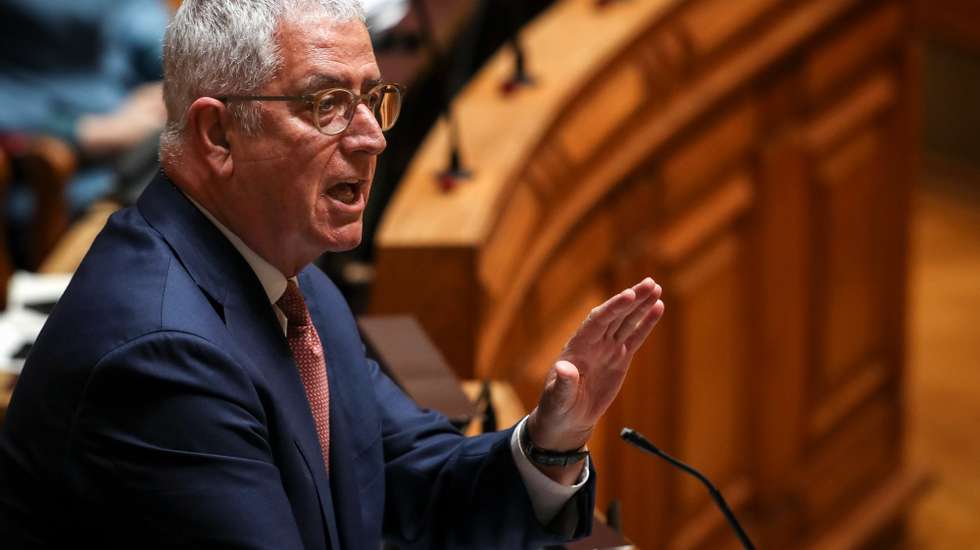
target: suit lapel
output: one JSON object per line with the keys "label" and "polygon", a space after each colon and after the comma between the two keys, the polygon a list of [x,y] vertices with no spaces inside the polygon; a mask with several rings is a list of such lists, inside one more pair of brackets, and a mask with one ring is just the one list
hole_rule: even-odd
{"label": "suit lapel", "polygon": [[314,423],[299,373],[268,298],[255,274],[238,252],[209,220],[161,173],[140,197],[138,208],[150,224],[161,233],[189,274],[221,312],[236,349],[228,350],[242,361],[256,365],[265,377],[271,393],[284,412],[287,425],[292,427],[295,441],[315,483],[322,515],[333,548],[340,548],[330,483],[324,469]]}
{"label": "suit lapel", "polygon": [[[327,526],[332,548],[340,548],[335,519],[336,512],[330,489],[330,481],[323,466],[322,454],[313,419],[298,370],[264,290],[261,297],[266,302],[246,301],[241,302],[230,296],[227,308],[227,326],[235,341],[242,342],[248,351],[248,360],[262,366],[271,392],[283,406],[287,424],[293,427],[295,443],[301,454],[314,481],[324,522]],[[267,322],[256,322],[257,318]]]}

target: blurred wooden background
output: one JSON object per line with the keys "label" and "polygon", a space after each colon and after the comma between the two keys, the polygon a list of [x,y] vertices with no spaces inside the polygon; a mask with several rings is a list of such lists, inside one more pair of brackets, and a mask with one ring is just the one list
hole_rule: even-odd
{"label": "blurred wooden background", "polygon": [[912,46],[912,4],[895,0],[612,2],[604,7],[582,0],[557,3],[522,33],[538,85],[501,98],[500,85],[512,71],[508,51],[491,60],[454,102],[460,120],[460,148],[475,176],[447,194],[433,180],[448,158],[447,127],[436,127],[411,163],[378,234],[373,312],[416,314],[462,376],[509,380],[529,407],[555,354],[589,309],[605,297],[650,273],[665,286],[668,315],[637,358],[620,398],[590,444],[602,471],[599,502],[622,501],[625,532],[645,548],[731,548],[736,543],[701,487],[618,442],[620,426],[633,426],[713,477],[762,548],[849,548],[875,539],[897,523],[922,477],[904,461],[906,257],[909,231],[908,198],[916,166],[917,57]]}
{"label": "blurred wooden background", "polygon": [[910,289],[910,340],[908,392],[908,461],[929,471],[930,483],[910,509],[905,541],[894,547],[903,550],[975,549],[980,539],[980,468],[980,441],[975,435],[980,422],[980,368],[980,340],[977,328],[980,324],[980,286],[977,282],[980,271],[980,178],[972,179],[930,169],[921,181],[915,203]]}

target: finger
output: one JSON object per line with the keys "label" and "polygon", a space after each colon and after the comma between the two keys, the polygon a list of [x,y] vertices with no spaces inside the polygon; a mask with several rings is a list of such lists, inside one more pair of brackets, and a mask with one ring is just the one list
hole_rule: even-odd
{"label": "finger", "polygon": [[632,287],[638,296],[645,296],[655,292],[659,292],[660,288],[658,284],[650,277],[646,277],[638,283]]}
{"label": "finger", "polygon": [[624,344],[628,353],[633,353],[645,340],[659,320],[662,318],[665,310],[665,305],[661,300],[657,300],[643,319],[637,325],[634,331],[625,339]]}
{"label": "finger", "polygon": [[602,337],[611,323],[616,321],[629,311],[636,298],[635,292],[630,288],[619,293],[591,311],[577,334],[592,340],[596,340]]}
{"label": "finger", "polygon": [[627,336],[616,337],[626,331],[627,335],[645,314],[647,309],[654,304],[656,300],[660,298],[662,288],[648,278],[633,287],[637,294],[638,298],[631,309],[627,311],[617,320],[611,323],[606,333],[606,337],[614,339],[620,343]]}
{"label": "finger", "polygon": [[641,320],[644,319],[659,298],[659,296],[651,295],[641,302],[617,325],[611,325],[607,335],[617,343],[623,343],[628,336],[634,331]]}
{"label": "finger", "polygon": [[651,278],[647,278],[632,287],[622,291],[591,311],[587,320],[591,322],[598,327],[605,327],[619,319],[628,312],[637,299],[642,300],[658,286]]}

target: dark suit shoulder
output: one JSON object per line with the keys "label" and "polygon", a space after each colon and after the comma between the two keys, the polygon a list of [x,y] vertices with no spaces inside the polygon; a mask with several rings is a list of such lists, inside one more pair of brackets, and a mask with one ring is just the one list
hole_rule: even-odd
{"label": "dark suit shoulder", "polygon": [[143,335],[163,330],[174,330],[193,333],[203,332],[209,320],[220,318],[219,312],[205,294],[193,281],[167,243],[156,230],[145,221],[137,209],[129,208],[114,214],[93,244],[49,320],[37,343],[39,349],[45,348],[51,338],[57,340],[60,348],[75,358],[75,362],[92,363],[111,350]]}
{"label": "dark suit shoulder", "polygon": [[[195,286],[166,243],[135,209],[126,209],[113,215],[92,246],[32,348],[20,378],[9,412],[12,427],[18,417],[30,417],[41,413],[35,408],[46,407],[44,413],[52,424],[48,428],[54,432],[67,431],[75,410],[96,366],[104,357],[148,335],[170,332],[193,334],[201,339],[213,341],[219,333],[205,331],[206,320],[220,318],[200,289]],[[182,326],[178,318],[188,319]]]}

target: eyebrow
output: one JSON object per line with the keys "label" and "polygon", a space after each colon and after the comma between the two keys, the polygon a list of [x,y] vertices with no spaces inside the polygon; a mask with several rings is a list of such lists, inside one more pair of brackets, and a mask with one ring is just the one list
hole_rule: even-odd
{"label": "eyebrow", "polygon": [[[351,89],[351,81],[348,79],[330,75],[320,74],[316,74],[306,79],[301,87],[301,93],[310,93],[331,88],[338,88]],[[362,90],[370,90],[381,83],[383,79],[367,79],[362,84]]]}

